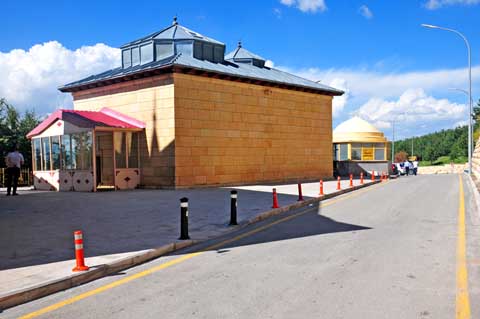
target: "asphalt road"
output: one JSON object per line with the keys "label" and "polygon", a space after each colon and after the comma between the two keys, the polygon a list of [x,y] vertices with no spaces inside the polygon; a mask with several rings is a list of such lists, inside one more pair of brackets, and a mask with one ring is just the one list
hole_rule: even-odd
{"label": "asphalt road", "polygon": [[[461,292],[461,244],[459,175],[431,175],[429,176],[405,177],[324,202],[321,207],[312,207],[276,217],[203,245],[155,260],[122,273],[6,310],[0,314],[1,318],[14,318],[28,315],[32,318],[300,318],[459,318],[456,307],[467,307],[465,296],[470,302],[471,319],[480,317],[480,285],[480,217],[474,207],[468,182],[464,177],[466,240],[466,263],[468,270],[468,290]],[[191,253],[201,248],[208,250],[198,253]]]}

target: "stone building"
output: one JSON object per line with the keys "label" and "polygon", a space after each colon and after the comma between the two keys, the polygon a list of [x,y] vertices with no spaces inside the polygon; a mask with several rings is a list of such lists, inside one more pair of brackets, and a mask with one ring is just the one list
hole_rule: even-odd
{"label": "stone building", "polygon": [[358,117],[353,117],[337,126],[333,132],[333,151],[334,163],[336,174],[342,176],[346,176],[350,174],[358,175],[363,172],[369,174],[374,170],[376,174],[384,172],[390,172],[389,151],[390,144],[382,132],[366,121]]}
{"label": "stone building", "polygon": [[[91,147],[91,163],[84,168],[91,171],[91,180],[96,181],[92,187],[119,187],[118,169],[129,169],[128,153],[138,148],[138,167],[130,168],[138,174],[138,182],[126,187],[188,187],[313,180],[332,176],[332,97],[343,95],[342,91],[267,66],[263,58],[246,50],[240,43],[234,51],[225,56],[225,44],[190,30],[175,22],[171,26],[122,46],[122,66],[60,87],[60,91],[71,93],[74,101],[73,113],[78,112],[102,117],[105,112],[126,122],[116,125],[89,123]],[[46,161],[42,156],[58,152],[62,158],[62,141],[58,151],[46,149],[51,146],[35,143],[36,137],[51,138],[39,130],[28,136],[33,139],[34,153],[40,156],[39,162]],[[36,171],[67,170],[59,159],[59,165],[34,166]],[[122,179],[132,180],[136,176],[122,176]],[[36,150],[36,144],[42,145],[40,150]],[[78,156],[72,149],[72,157]]]}

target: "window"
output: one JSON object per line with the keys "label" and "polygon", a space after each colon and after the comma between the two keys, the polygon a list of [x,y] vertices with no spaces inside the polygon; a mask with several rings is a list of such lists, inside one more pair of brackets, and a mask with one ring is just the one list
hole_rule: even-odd
{"label": "window", "polygon": [[357,143],[353,143],[352,145],[351,143],[351,159],[354,160],[361,160],[362,158],[362,145]]}
{"label": "window", "polygon": [[127,168],[126,157],[127,156],[126,149],[126,134],[123,132],[114,132],[114,146],[115,156],[116,168]]}
{"label": "window", "polygon": [[90,170],[92,167],[92,135],[89,131],[84,133],[71,134],[72,166],[71,164],[72,169],[83,170]]}
{"label": "window", "polygon": [[131,52],[132,58],[132,66],[135,66],[140,64],[140,52],[139,47],[134,47],[136,48],[132,48]]}
{"label": "window", "polygon": [[43,137],[42,139],[41,137],[42,143],[43,163],[43,170],[47,171],[50,170],[51,170],[51,159],[50,154],[51,156],[50,145],[50,138],[48,137]]}
{"label": "window", "polygon": [[197,41],[195,41],[194,44],[194,53],[193,53],[195,58],[199,59],[203,59],[202,44],[201,42]]}
{"label": "window", "polygon": [[224,56],[224,47],[220,46],[215,46],[214,49],[214,62],[219,63],[223,62]]}
{"label": "window", "polygon": [[253,59],[252,62],[253,65],[259,67],[259,68],[263,68],[265,63],[263,60],[255,59]]}
{"label": "window", "polygon": [[176,48],[176,53],[182,53],[183,55],[192,56],[193,56],[193,43],[191,42],[179,42],[175,44]]}
{"label": "window", "polygon": [[53,170],[56,170],[61,168],[60,165],[60,137],[58,136],[52,136],[51,138],[51,142],[52,162],[52,166]]}
{"label": "window", "polygon": [[123,67],[126,68],[131,67],[132,64],[131,59],[131,53],[130,49],[126,49],[128,50],[123,50],[122,53]]}
{"label": "window", "polygon": [[148,44],[140,47],[141,59],[141,64],[145,64],[153,61],[153,44]]}
{"label": "window", "polygon": [[385,155],[384,157],[385,153],[384,148],[376,148],[375,151],[375,160],[385,160]]}
{"label": "window", "polygon": [[204,43],[206,44],[203,44],[203,59],[210,61],[213,61],[213,45]]}
{"label": "window", "polygon": [[173,48],[171,43],[159,43],[157,44],[156,45],[156,61],[164,59],[173,55]]}
{"label": "window", "polygon": [[42,148],[41,139],[39,138],[35,138],[34,140],[33,138],[34,158],[34,170],[39,171],[43,170],[42,169]]}
{"label": "window", "polygon": [[62,136],[61,141],[62,145],[61,146],[62,157],[61,155],[62,164],[61,165],[62,169],[74,169],[76,165],[74,163],[72,155],[71,140],[71,136],[67,134],[67,135]]}
{"label": "window", "polygon": [[348,144],[339,144],[339,160],[341,161],[350,159],[348,157]]}
{"label": "window", "polygon": [[139,137],[138,133],[134,133],[128,132],[126,135],[127,150],[128,156],[128,168],[137,168],[139,167],[138,148],[138,143]]}
{"label": "window", "polygon": [[375,146],[375,160],[385,160],[385,144],[381,143],[376,143]]}

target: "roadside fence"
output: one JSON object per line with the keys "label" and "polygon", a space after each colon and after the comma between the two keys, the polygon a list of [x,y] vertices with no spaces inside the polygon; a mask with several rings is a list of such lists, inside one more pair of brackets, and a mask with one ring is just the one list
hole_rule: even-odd
{"label": "roadside fence", "polygon": [[[33,183],[30,172],[28,168],[22,168],[20,173],[20,177],[18,182],[18,186],[31,186]],[[0,168],[0,187],[6,187],[6,168]]]}

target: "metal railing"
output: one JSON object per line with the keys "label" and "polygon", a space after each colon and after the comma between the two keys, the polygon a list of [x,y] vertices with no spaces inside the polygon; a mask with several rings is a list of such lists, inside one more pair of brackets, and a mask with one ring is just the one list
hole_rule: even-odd
{"label": "metal railing", "polygon": [[[18,185],[21,186],[31,186],[33,183],[30,172],[31,171],[27,168],[22,168],[20,174]],[[6,187],[6,168],[0,168],[0,187]]]}

